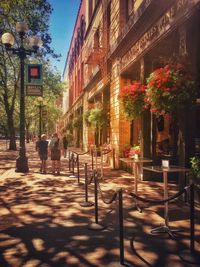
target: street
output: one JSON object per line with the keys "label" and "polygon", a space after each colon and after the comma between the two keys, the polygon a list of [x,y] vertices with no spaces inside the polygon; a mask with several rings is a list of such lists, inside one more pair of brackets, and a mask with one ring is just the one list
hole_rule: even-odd
{"label": "street", "polygon": [[[118,219],[118,200],[113,201],[110,205],[105,205],[99,193],[99,214],[100,222],[107,227],[102,231],[89,230],[88,226],[94,219],[94,206],[85,208],[79,205],[84,201],[84,185],[75,186],[76,178],[69,178],[68,159],[62,158],[61,176],[53,176],[49,159],[47,175],[39,173],[39,159],[33,143],[26,144],[30,172],[25,174],[15,172],[15,161],[18,151],[10,151],[6,150],[5,140],[1,140],[0,161],[1,180],[0,185],[1,194],[0,199],[0,267],[37,266],[61,267],[86,266],[118,266],[120,258]],[[104,179],[100,182],[101,190],[105,199],[109,201],[119,188],[123,188],[124,222],[124,253],[127,266],[174,266],[178,267],[191,266],[180,259],[179,252],[184,248],[189,246],[189,206],[174,202],[170,204],[170,215],[173,220],[170,225],[183,228],[184,232],[178,233],[176,239],[171,239],[167,234],[151,235],[150,230],[163,222],[163,209],[162,205],[146,207],[141,214],[136,210],[134,202],[128,193],[133,191],[134,183],[130,173],[120,170],[112,170],[105,164],[104,173]],[[157,182],[141,181],[139,185],[139,195],[148,198],[152,199],[152,191],[154,199],[163,199],[162,183]],[[91,163],[89,155],[84,155],[80,160],[80,181],[84,182],[83,162]],[[196,244],[199,250],[200,236],[200,229],[199,224],[196,228]],[[89,187],[89,200],[94,201],[93,182]],[[177,186],[172,184],[169,189],[172,196],[177,190]]]}

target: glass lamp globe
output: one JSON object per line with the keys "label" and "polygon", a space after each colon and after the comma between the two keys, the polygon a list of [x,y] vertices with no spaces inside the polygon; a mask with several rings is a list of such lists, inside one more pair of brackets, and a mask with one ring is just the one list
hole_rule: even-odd
{"label": "glass lamp globe", "polygon": [[16,25],[16,31],[19,33],[24,33],[28,30],[28,26],[26,22],[17,22]]}
{"label": "glass lamp globe", "polygon": [[5,46],[10,47],[13,45],[14,45],[15,41],[14,36],[10,33],[4,33],[1,38],[2,42]]}
{"label": "glass lamp globe", "polygon": [[37,50],[38,48],[42,46],[43,43],[40,37],[38,36],[33,36],[29,38],[29,44],[32,48]]}

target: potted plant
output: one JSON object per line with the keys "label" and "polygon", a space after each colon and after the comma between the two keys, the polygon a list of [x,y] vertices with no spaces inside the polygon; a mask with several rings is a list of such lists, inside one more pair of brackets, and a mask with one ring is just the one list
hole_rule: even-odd
{"label": "potted plant", "polygon": [[191,168],[190,176],[192,180],[192,182],[196,184],[200,184],[200,156],[195,156],[190,158]]}
{"label": "potted plant", "polygon": [[128,120],[133,120],[139,116],[144,111],[145,105],[145,93],[146,87],[139,81],[135,81],[134,83],[121,88],[119,96],[119,101],[120,99],[123,105],[123,109],[126,116]]}
{"label": "potted plant", "polygon": [[153,72],[152,72],[147,80],[146,101],[150,106],[152,112],[158,116],[166,114],[175,114],[179,110],[190,107],[196,102],[197,92],[194,81],[190,73],[184,65],[180,64],[176,64],[172,63],[165,66],[165,67],[157,69]]}
{"label": "potted plant", "polygon": [[135,146],[131,147],[129,155],[134,158],[137,159],[139,158],[140,154],[140,145],[133,145]]}

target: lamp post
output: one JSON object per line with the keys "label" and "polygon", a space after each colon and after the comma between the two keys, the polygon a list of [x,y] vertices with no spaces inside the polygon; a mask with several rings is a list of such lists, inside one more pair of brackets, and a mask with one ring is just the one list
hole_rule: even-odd
{"label": "lamp post", "polygon": [[15,40],[14,36],[10,33],[4,33],[2,36],[2,43],[4,44],[7,51],[11,51],[14,55],[17,55],[20,60],[20,142],[19,155],[16,160],[16,172],[24,172],[22,173],[28,172],[29,168],[28,167],[28,160],[26,156],[25,139],[25,101],[24,78],[24,69],[25,59],[28,55],[32,55],[33,53],[37,53],[38,49],[42,44],[42,42],[40,38],[36,36],[34,36],[29,39],[29,43],[32,48],[33,49],[26,49],[24,46],[25,33],[28,29],[27,24],[23,22],[18,22],[16,25],[16,31],[18,32],[19,36],[19,45],[16,47],[12,48],[15,42]]}
{"label": "lamp post", "polygon": [[46,102],[44,101],[42,97],[38,97],[39,105],[38,104],[39,108],[39,136],[41,140],[42,126],[42,108],[46,106]]}

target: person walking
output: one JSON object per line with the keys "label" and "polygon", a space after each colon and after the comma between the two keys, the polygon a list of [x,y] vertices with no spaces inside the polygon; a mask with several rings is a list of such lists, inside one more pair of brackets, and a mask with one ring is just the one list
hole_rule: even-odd
{"label": "person walking", "polygon": [[47,135],[43,134],[42,133],[41,138],[38,142],[37,140],[37,148],[38,152],[41,162],[40,169],[40,173],[42,173],[46,174],[46,163],[48,156],[48,141],[46,140],[46,136]]}
{"label": "person walking", "polygon": [[52,163],[52,173],[55,174],[59,175],[60,173],[61,162],[60,164],[61,153],[62,143],[60,139],[59,138],[57,133],[54,133],[49,145],[49,147]]}
{"label": "person walking", "polygon": [[63,146],[64,154],[64,158],[66,158],[67,151],[68,145],[68,141],[66,136],[64,136],[63,139]]}

